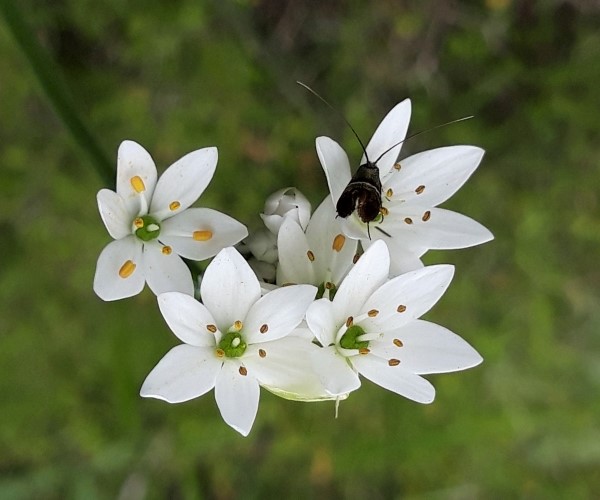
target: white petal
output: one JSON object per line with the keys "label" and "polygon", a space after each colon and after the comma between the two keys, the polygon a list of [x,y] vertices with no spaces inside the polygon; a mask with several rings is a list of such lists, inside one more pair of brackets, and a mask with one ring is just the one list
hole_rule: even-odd
{"label": "white petal", "polygon": [[226,333],[235,321],[244,321],[251,306],[260,298],[261,290],[258,279],[248,264],[235,248],[229,247],[219,252],[206,269],[200,287],[202,300],[215,319],[220,330]]}
{"label": "white petal", "polygon": [[332,395],[341,395],[349,393],[359,388],[361,384],[360,380],[357,374],[349,364],[346,358],[340,355],[333,346],[321,348],[311,354],[311,359],[314,369],[325,388]]}
{"label": "white petal", "polygon": [[[387,150],[395,144],[398,144],[382,157],[377,163],[381,174],[388,172],[393,166],[399,155],[402,144],[397,143],[404,140],[407,132],[411,114],[411,103],[410,99],[406,99],[394,107],[385,117],[378,127],[366,148],[370,162],[374,162]],[[363,154],[361,161],[361,165],[366,163],[366,158]]]}
{"label": "white petal", "polygon": [[357,356],[352,358],[353,366],[358,370],[361,375],[384,388],[417,402],[426,404],[433,402],[435,395],[435,389],[428,381],[423,378],[404,369],[401,365],[395,366],[390,366],[387,360],[371,355]]}
{"label": "white petal", "polygon": [[199,198],[211,180],[217,165],[218,153],[216,147],[208,147],[189,153],[174,163],[163,173],[158,182],[151,202],[150,213],[160,220],[170,217],[186,209]]}
{"label": "white petal", "polygon": [[362,247],[369,248],[376,239],[383,239],[388,246],[390,257],[390,269],[389,273],[391,277],[397,276],[404,273],[422,268],[423,264],[419,257],[427,251],[423,249],[416,250],[416,249],[411,250],[401,238],[396,237],[390,238],[376,231],[373,234],[380,234],[382,237],[371,240],[361,240]]}
{"label": "white petal", "polygon": [[169,327],[178,338],[187,344],[195,346],[206,346],[215,347],[215,334],[208,330],[207,326],[216,324],[212,316],[205,306],[189,295],[178,292],[168,292],[160,294],[157,298],[160,310]]}
{"label": "white petal", "polygon": [[[102,251],[98,259],[93,285],[95,293],[102,299],[106,301],[116,300],[136,295],[144,288],[145,276],[142,258],[142,243],[134,235],[110,242]],[[133,267],[131,274],[127,272],[123,273],[128,267]]]}
{"label": "white petal", "polygon": [[393,330],[404,325],[426,313],[441,297],[449,285],[454,273],[454,265],[436,265],[427,267],[401,275],[387,282],[372,294],[367,300],[361,312],[366,313],[372,310],[379,311],[375,317],[369,317],[361,321],[360,325],[367,331],[377,331],[384,332]]}
{"label": "white petal", "polygon": [[239,369],[239,364],[232,361],[226,361],[217,378],[215,388],[215,398],[222,417],[225,422],[244,436],[248,435],[252,427],[257,413],[260,394],[260,389],[257,379],[250,373],[245,376],[241,375]]}
{"label": "white petal", "polygon": [[414,204],[424,207],[434,207],[450,198],[467,180],[479,165],[484,154],[484,149],[472,146],[449,146],[419,153],[402,160],[400,170],[392,169],[392,173],[386,180],[383,191],[385,192],[391,187],[393,191],[393,199],[403,200],[408,204]]}
{"label": "white petal", "polygon": [[118,151],[117,173],[116,192],[123,198],[127,208],[127,212],[141,215],[146,213],[156,185],[157,179],[157,172],[155,164],[149,153],[140,145],[132,141],[127,140],[122,142]]}
{"label": "white petal", "polygon": [[279,262],[277,272],[277,284],[281,285],[289,283],[304,283],[315,284],[315,275],[313,262],[308,258],[310,247],[309,249],[307,237],[298,223],[291,219],[285,219],[282,224],[277,237],[277,245],[279,257]]}
{"label": "white petal", "polygon": [[349,160],[345,152],[340,145],[328,137],[323,137],[316,138],[316,145],[317,153],[326,176],[333,203],[336,204],[344,189],[351,179],[351,172]]}
{"label": "white petal", "polygon": [[215,381],[223,361],[216,357],[214,349],[205,347],[197,347],[184,344],[175,347],[167,353],[145,379],[140,392],[140,396],[157,398],[172,403],[184,402],[200,396],[211,390],[215,385]]}
{"label": "white petal", "polygon": [[244,321],[243,331],[244,337],[249,344],[266,342],[275,340],[285,336],[298,326],[303,319],[308,307],[314,299],[317,291],[316,287],[309,285],[292,285],[274,290],[259,299],[250,309]]}
{"label": "white petal", "polygon": [[120,239],[132,233],[132,229],[131,224],[136,214],[131,214],[127,211],[127,207],[123,198],[113,191],[106,189],[101,189],[97,195],[97,201],[100,214],[105,226],[113,239]]}
{"label": "white petal", "polygon": [[366,299],[387,280],[389,268],[389,253],[387,247],[383,241],[377,241],[365,252],[343,280],[333,300],[335,322],[345,321],[349,315],[355,315],[360,311]]}
{"label": "white petal", "polygon": [[[235,245],[249,234],[245,226],[231,217],[218,211],[206,208],[190,208],[162,222],[161,228],[160,241],[164,244],[171,246],[176,253],[188,259],[195,260],[203,260],[212,257],[225,247]],[[210,239],[199,238],[194,239],[194,235],[197,231],[201,231],[203,235],[210,233]]]}
{"label": "white petal", "polygon": [[277,191],[267,198],[264,209],[264,213],[260,215],[268,229],[274,234],[277,235],[282,222],[285,217],[292,217],[305,230],[310,218],[311,206],[307,198],[298,190],[292,187],[288,187]]}
{"label": "white petal", "polygon": [[192,276],[190,270],[179,256],[175,253],[163,253],[163,246],[155,241],[151,241],[144,244],[143,255],[143,263],[144,271],[148,285],[155,295],[167,292],[175,291],[184,293],[189,295],[193,295],[194,289]]}
{"label": "white petal", "polygon": [[309,328],[320,343],[324,346],[328,346],[335,343],[335,339],[338,329],[341,325],[336,323],[334,316],[334,308],[332,303],[328,298],[323,298],[313,302],[309,307],[306,313],[306,321]]}
{"label": "white petal", "polygon": [[[464,370],[480,364],[484,359],[465,340],[442,326],[422,320],[415,320],[397,330],[384,334],[382,340],[371,342],[369,346],[372,353],[380,357],[400,359],[403,369],[418,374],[443,373]],[[401,348],[393,342],[401,341]]]}
{"label": "white petal", "polygon": [[306,401],[314,401],[330,399],[330,397],[314,371],[310,359],[311,354],[320,348],[306,339],[294,336],[289,336],[266,344],[249,346],[244,355],[244,363],[250,372],[255,375],[261,386],[278,395],[287,399]]}

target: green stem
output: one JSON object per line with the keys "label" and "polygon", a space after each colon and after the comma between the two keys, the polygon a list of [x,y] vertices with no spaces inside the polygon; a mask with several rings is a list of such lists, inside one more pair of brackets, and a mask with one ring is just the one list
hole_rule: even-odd
{"label": "green stem", "polygon": [[106,184],[114,183],[115,174],[113,163],[102,149],[88,128],[80,117],[73,102],[70,97],[69,91],[63,80],[59,70],[44,50],[31,30],[25,22],[21,13],[11,0],[0,0],[0,9],[10,32],[31,66],[33,71],[45,94],[57,114],[77,144],[88,157]]}

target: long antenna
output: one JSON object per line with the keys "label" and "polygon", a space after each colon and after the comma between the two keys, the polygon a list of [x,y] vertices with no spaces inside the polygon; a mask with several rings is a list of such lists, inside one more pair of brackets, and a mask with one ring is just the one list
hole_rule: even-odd
{"label": "long antenna", "polygon": [[365,147],[362,141],[355,130],[350,123],[342,113],[335,108],[319,94],[307,85],[299,81],[295,82],[300,85],[310,92],[318,98],[323,102],[339,116],[341,117],[350,128],[359,142],[362,148],[366,158],[368,162],[369,160],[368,155]]}

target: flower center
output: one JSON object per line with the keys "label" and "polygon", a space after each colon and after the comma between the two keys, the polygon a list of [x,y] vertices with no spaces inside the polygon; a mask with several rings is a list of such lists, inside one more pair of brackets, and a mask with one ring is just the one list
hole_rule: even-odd
{"label": "flower center", "polygon": [[239,357],[243,355],[247,347],[247,345],[239,331],[230,331],[224,335],[218,345],[218,348],[221,349],[225,356],[231,358],[235,357]]}
{"label": "flower center", "polygon": [[358,337],[365,334],[365,332],[363,328],[357,325],[351,325],[346,331],[343,335],[340,340],[340,346],[345,349],[360,349],[367,348],[369,344],[369,341],[359,341]]}
{"label": "flower center", "polygon": [[329,281],[326,281],[321,283],[318,287],[317,296],[316,294],[316,299],[319,299],[325,297],[329,299],[329,300],[333,300],[337,291],[337,287],[334,283]]}
{"label": "flower center", "polygon": [[135,235],[143,241],[149,241],[154,239],[158,237],[160,233],[160,225],[158,221],[153,217],[149,215],[145,215],[136,218],[133,222],[135,228]]}

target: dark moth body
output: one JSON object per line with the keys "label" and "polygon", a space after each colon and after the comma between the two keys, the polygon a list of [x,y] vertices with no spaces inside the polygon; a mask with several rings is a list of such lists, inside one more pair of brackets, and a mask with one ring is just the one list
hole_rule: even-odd
{"label": "dark moth body", "polygon": [[336,205],[337,214],[343,218],[349,217],[355,209],[362,222],[368,223],[374,220],[379,216],[382,205],[382,187],[378,169],[376,163],[368,161],[360,166],[342,193]]}

